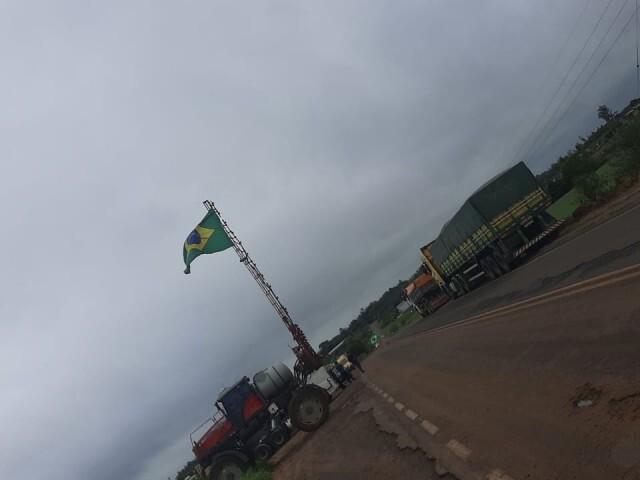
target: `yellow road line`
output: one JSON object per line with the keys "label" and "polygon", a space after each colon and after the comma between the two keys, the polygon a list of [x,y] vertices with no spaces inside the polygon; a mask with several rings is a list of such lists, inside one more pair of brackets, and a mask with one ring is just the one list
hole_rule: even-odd
{"label": "yellow road line", "polygon": [[486,312],[463,319],[457,322],[434,329],[419,333],[393,343],[400,344],[424,335],[428,335],[494,318],[526,309],[556,300],[583,293],[599,288],[612,285],[638,277],[640,277],[640,264],[636,264],[564,287],[524,300]]}

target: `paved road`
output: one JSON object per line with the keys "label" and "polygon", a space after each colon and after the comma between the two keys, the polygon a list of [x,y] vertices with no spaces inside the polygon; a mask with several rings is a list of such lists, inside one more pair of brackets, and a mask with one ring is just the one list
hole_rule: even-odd
{"label": "paved road", "polygon": [[398,415],[394,408],[382,402],[358,381],[350,386],[332,405],[332,413],[326,424],[319,430],[310,434],[299,432],[270,460],[276,467],[274,480],[435,480],[457,480],[452,474],[444,476],[436,468],[435,462],[429,459],[420,445],[420,438],[413,431],[407,418]]}
{"label": "paved road", "polygon": [[640,262],[640,208],[635,208],[607,223],[563,245],[548,252],[542,252],[528,263],[499,279],[491,282],[460,299],[450,302],[434,314],[399,332],[395,338],[401,338],[457,321],[461,318],[479,313],[570,284],[580,280]]}
{"label": "paved road", "polygon": [[[498,467],[515,479],[571,479],[590,480],[613,479],[640,479],[640,268],[633,277],[612,276],[608,282],[594,282],[584,287],[512,310],[507,309],[463,326],[451,326],[431,331],[432,323],[418,336],[394,341],[367,359],[364,366],[371,381],[440,429],[433,440],[434,445],[442,445],[455,439],[472,451],[466,462],[478,472]],[[634,239],[639,236],[640,214],[640,209],[616,221],[609,229],[594,232],[522,269],[537,272],[537,277],[528,279],[528,289],[535,288],[541,277],[556,286],[594,272],[612,269],[637,257],[639,252]],[[517,291],[524,280],[514,273],[511,280],[503,283],[500,289]],[[475,301],[482,302],[495,293],[495,288],[490,295],[478,295]],[[572,272],[568,277],[556,261]],[[605,233],[615,236],[604,245]],[[580,250],[588,247],[591,255]]]}

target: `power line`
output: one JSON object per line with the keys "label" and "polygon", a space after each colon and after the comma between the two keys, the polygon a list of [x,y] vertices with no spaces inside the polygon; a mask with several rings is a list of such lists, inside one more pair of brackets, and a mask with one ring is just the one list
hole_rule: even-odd
{"label": "power line", "polygon": [[[622,29],[612,44],[602,58],[596,67],[575,97],[573,99],[559,119],[556,121],[551,130],[553,132],[557,126],[564,118],[572,106],[580,95],[584,90],[600,67],[610,52],[616,44],[633,19],[635,15],[632,15]],[[533,153],[532,158],[542,146],[546,143],[550,136],[550,134],[537,148]]]}
{"label": "power line", "polygon": [[577,76],[576,77],[564,96],[544,126],[540,131],[533,142],[525,152],[524,157],[529,158],[528,154],[536,145],[538,141],[542,136],[553,119],[556,115],[579,81],[589,65],[604,42],[613,27],[622,13],[629,1],[630,0],[626,0],[621,7],[605,33]]}
{"label": "power line", "polygon": [[571,65],[564,76],[560,84],[547,104],[541,115],[538,118],[533,128],[521,146],[515,154],[516,160],[524,147],[528,144],[529,140],[536,130],[540,122],[545,115],[561,89],[565,83],[572,70],[578,61],[581,55],[597,29],[613,1],[614,0],[609,0],[608,4],[600,16],[597,22]]}
{"label": "power line", "polygon": [[547,73],[544,79],[540,84],[536,93],[532,98],[532,100],[526,112],[522,118],[517,129],[516,143],[526,119],[531,111],[536,102],[536,98],[542,93],[544,87],[551,76],[558,62],[564,53],[569,42],[576,30],[586,11],[592,2],[592,0],[588,0],[585,5],[565,41],[563,46],[559,52]]}

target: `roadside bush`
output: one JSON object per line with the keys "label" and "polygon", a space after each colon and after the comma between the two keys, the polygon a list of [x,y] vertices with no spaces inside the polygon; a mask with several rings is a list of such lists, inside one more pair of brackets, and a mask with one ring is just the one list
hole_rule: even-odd
{"label": "roadside bush", "polygon": [[592,172],[582,176],[576,180],[575,188],[585,203],[593,204],[601,201],[604,196],[611,188],[610,183],[596,172]]}
{"label": "roadside bush", "polygon": [[637,117],[624,126],[620,131],[621,143],[622,146],[628,149],[633,149],[637,150],[640,146],[640,117]]}
{"label": "roadside bush", "polygon": [[616,157],[614,161],[615,169],[614,182],[615,180],[616,185],[627,186],[635,182],[640,174],[640,151],[633,149],[628,149]]}
{"label": "roadside bush", "polygon": [[579,180],[583,177],[588,176],[596,170],[602,165],[602,162],[597,160],[590,156],[582,156],[574,153],[565,157],[560,169],[563,180],[571,184],[576,187]]}

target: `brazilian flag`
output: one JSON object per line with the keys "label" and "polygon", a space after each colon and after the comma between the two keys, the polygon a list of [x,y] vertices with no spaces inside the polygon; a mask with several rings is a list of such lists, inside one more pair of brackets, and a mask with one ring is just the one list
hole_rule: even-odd
{"label": "brazilian flag", "polygon": [[197,257],[202,254],[209,254],[222,251],[232,246],[232,242],[222,227],[220,220],[214,210],[210,210],[203,219],[188,236],[184,243],[183,252],[183,256],[186,267],[184,273],[189,275],[191,262]]}

